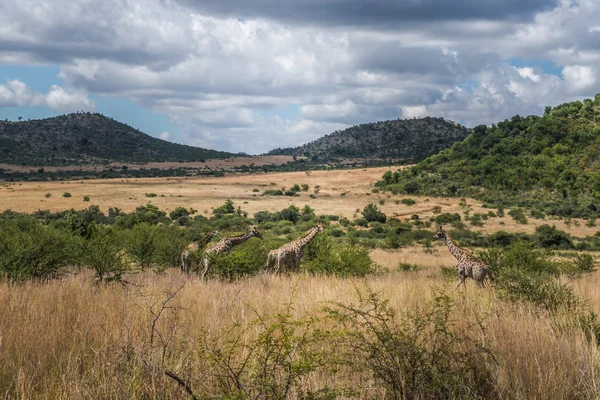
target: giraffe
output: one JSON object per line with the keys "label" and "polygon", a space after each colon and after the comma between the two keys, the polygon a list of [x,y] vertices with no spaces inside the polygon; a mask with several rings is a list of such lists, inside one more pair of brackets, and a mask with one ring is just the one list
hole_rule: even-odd
{"label": "giraffe", "polygon": [[444,240],[450,252],[458,261],[457,270],[458,270],[459,280],[455,288],[459,287],[461,283],[466,287],[465,280],[467,278],[473,278],[479,287],[483,287],[489,266],[485,263],[471,254],[469,251],[455,244],[449,234],[445,232],[441,226],[439,226],[439,231],[433,238],[433,240],[442,239]]}
{"label": "giraffe", "polygon": [[317,234],[324,231],[323,225],[320,221],[319,224],[311,229],[303,236],[291,242],[285,244],[279,248],[269,252],[267,260],[267,270],[278,275],[280,275],[284,267],[289,268],[289,271],[294,272],[298,271],[301,259],[303,256],[303,248],[306,247]]}
{"label": "giraffe", "polygon": [[250,231],[242,235],[224,238],[216,243],[209,246],[205,249],[202,261],[204,268],[201,275],[202,280],[208,272],[214,258],[219,255],[225,253],[229,254],[233,247],[243,243],[252,237],[256,237],[262,239],[262,236],[255,226]]}
{"label": "giraffe", "polygon": [[[210,232],[202,238],[189,244],[182,253],[182,265],[181,269],[183,273],[188,274],[190,271],[190,255],[194,254],[199,249],[207,245],[219,232],[215,230]],[[195,270],[199,269],[200,262],[197,262],[195,266]]]}

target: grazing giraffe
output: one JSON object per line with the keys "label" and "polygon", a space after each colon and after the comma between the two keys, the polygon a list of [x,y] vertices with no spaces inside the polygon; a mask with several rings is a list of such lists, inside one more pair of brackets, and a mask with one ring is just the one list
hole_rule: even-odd
{"label": "grazing giraffe", "polygon": [[[182,253],[182,265],[181,269],[183,273],[187,274],[191,271],[189,270],[190,264],[190,256],[196,252],[201,248],[207,245],[218,233],[216,230],[210,232],[202,238],[189,244],[186,248]],[[199,269],[200,262],[197,262],[195,266],[195,270]]]}
{"label": "grazing giraffe", "polygon": [[465,278],[473,278],[479,287],[483,287],[489,266],[485,263],[471,254],[468,250],[458,246],[454,243],[450,235],[445,232],[441,226],[440,226],[437,234],[433,238],[433,240],[444,239],[450,252],[458,261],[457,267],[459,278],[456,288],[462,283],[466,288]]}
{"label": "grazing giraffe", "polygon": [[250,231],[242,235],[231,237],[227,237],[222,239],[216,243],[209,246],[205,249],[202,261],[204,265],[204,269],[201,275],[202,280],[208,272],[214,258],[219,255],[225,253],[229,254],[233,247],[243,243],[252,237],[256,237],[262,239],[262,236],[254,226]]}
{"label": "grazing giraffe", "polygon": [[303,255],[303,248],[306,247],[317,234],[324,231],[322,223],[320,221],[319,224],[310,230],[303,236],[291,242],[285,244],[279,248],[269,252],[267,260],[267,270],[278,275],[280,275],[284,267],[288,268],[290,272],[297,272],[299,269],[300,262]]}

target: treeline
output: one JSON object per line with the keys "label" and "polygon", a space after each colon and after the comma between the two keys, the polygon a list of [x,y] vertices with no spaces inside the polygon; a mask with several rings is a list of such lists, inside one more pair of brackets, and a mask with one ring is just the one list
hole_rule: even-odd
{"label": "treeline", "polygon": [[588,99],[546,108],[543,116],[514,117],[489,127],[482,125],[474,128],[473,133],[464,140],[408,169],[385,173],[377,185],[395,193],[476,198],[494,206],[510,206],[535,207],[548,214],[583,218],[599,216],[600,210],[600,172],[597,168],[600,160],[600,94],[593,99]]}

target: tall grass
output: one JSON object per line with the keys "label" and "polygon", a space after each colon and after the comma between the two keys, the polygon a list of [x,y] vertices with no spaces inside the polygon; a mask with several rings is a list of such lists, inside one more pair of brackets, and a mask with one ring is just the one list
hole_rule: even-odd
{"label": "tall grass", "polygon": [[[438,277],[437,268],[424,268],[418,272],[397,272],[365,279],[306,275],[278,278],[262,275],[231,283],[219,281],[202,282],[195,278],[187,279],[173,270],[160,275],[147,271],[127,278],[130,283],[94,284],[91,272],[81,273],[48,282],[0,283],[0,386],[3,396],[10,398],[187,398],[183,387],[163,373],[167,369],[173,372],[201,398],[244,398],[244,392],[228,384],[222,369],[215,364],[237,337],[236,347],[231,353],[232,366],[248,357],[249,350],[255,348],[258,355],[279,348],[306,368],[296,375],[285,398],[343,398],[376,399],[394,398],[393,391],[381,382],[371,369],[343,362],[344,353],[333,332],[343,332],[342,325],[323,311],[326,306],[361,304],[356,292],[364,289],[365,281],[391,312],[390,317],[401,330],[391,332],[397,335],[412,333],[409,322],[421,314],[441,319],[447,311],[448,325],[440,320],[430,327],[442,326],[451,339],[468,332],[468,341],[453,339],[451,351],[461,355],[470,354],[468,346],[482,346],[490,355],[461,366],[480,366],[486,377],[484,381],[472,378],[452,382],[459,394],[478,393],[485,398],[593,399],[600,397],[599,380],[600,354],[594,341],[587,340],[582,329],[556,330],[555,318],[536,306],[500,301],[492,289],[476,290],[471,281],[465,290],[447,290],[453,285]],[[273,367],[277,374],[256,375],[262,359],[250,357],[251,373],[239,377],[262,377],[277,389],[285,371],[287,357]],[[592,289],[599,276],[595,274],[574,284],[577,293],[595,293]],[[441,293],[451,307],[442,307],[442,314],[428,314],[427,304],[435,303]],[[293,350],[304,332],[312,332],[302,349]],[[426,358],[435,369],[448,365]],[[600,299],[591,298],[591,308],[599,309]],[[277,398],[275,390],[258,398]],[[434,354],[425,341],[421,350]],[[414,398],[423,398],[427,392],[417,391]],[[254,387],[241,385],[251,394]]]}

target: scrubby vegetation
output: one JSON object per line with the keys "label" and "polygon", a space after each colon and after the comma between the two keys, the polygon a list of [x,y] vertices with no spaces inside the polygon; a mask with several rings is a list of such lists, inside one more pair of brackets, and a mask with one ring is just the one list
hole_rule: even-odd
{"label": "scrubby vegetation", "polygon": [[545,214],[575,217],[598,217],[600,210],[600,173],[597,166],[600,161],[600,127],[596,125],[600,120],[600,94],[593,98],[546,108],[543,116],[516,116],[488,127],[479,126],[464,140],[408,169],[394,172],[386,172],[378,185],[395,193],[416,194],[439,196],[462,196],[473,197],[495,206],[517,206],[538,209],[533,217],[537,218]]}

